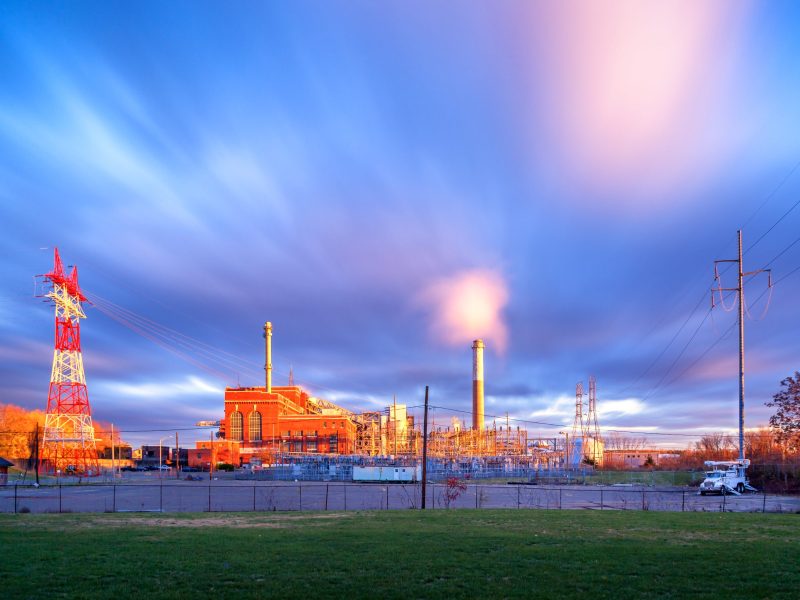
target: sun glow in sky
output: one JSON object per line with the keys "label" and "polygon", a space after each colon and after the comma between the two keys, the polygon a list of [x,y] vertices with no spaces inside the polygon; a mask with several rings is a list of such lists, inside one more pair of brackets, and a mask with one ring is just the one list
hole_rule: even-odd
{"label": "sun glow in sky", "polygon": [[[262,383],[262,323],[273,321],[276,384],[290,371],[314,393],[356,410],[398,402],[417,406],[427,384],[437,406],[470,409],[472,339],[486,339],[486,395],[491,412],[550,423],[528,427],[543,436],[571,424],[575,382],[597,376],[600,419],[630,431],[734,430],[737,410],[735,311],[706,313],[715,259],[735,257],[735,230],[744,228],[747,271],[770,264],[777,283],[765,318],[765,280],[748,282],[748,425],[765,424],[770,413],[762,404],[797,367],[800,278],[800,209],[788,212],[800,192],[800,5],[788,2],[578,2],[356,2],[226,3],[202,2],[72,3],[2,2],[0,21],[0,401],[44,410],[52,355],[52,309],[32,298],[30,276],[49,270],[54,245],[69,264],[78,264],[84,289],[164,329],[164,345],[155,345],[91,305],[82,332],[90,399],[97,418],[126,429],[169,429],[221,416],[223,386]],[[166,350],[189,335],[195,360],[214,360],[207,370]]]}
{"label": "sun glow in sky", "polygon": [[464,346],[479,338],[484,338],[494,345],[498,352],[504,352],[508,342],[508,330],[503,318],[502,311],[508,301],[508,287],[500,274],[485,270],[471,270],[440,279],[432,283],[422,295],[422,301],[431,304],[433,316],[431,324],[431,329],[434,339],[453,346]]}

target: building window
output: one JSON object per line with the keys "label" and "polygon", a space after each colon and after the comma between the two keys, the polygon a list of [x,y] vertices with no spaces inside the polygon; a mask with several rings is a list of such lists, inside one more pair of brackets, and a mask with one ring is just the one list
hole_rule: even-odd
{"label": "building window", "polygon": [[262,418],[260,412],[255,411],[250,414],[248,420],[248,425],[249,441],[262,441]]}
{"label": "building window", "polygon": [[231,441],[243,441],[243,416],[241,412],[236,411],[232,413],[230,417],[231,429]]}

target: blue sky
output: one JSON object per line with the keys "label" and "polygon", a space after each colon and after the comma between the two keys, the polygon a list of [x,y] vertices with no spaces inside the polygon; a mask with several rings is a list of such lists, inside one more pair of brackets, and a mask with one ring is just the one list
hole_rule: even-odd
{"label": "blue sky", "polygon": [[[291,364],[298,383],[351,409],[381,408],[392,399],[417,406],[428,384],[436,406],[470,410],[471,339],[486,338],[487,413],[555,424],[528,426],[533,434],[550,435],[573,420],[575,382],[597,376],[601,427],[646,432],[652,439],[684,445],[690,437],[657,437],[653,432],[733,431],[737,422],[736,311],[708,311],[714,259],[736,257],[735,230],[743,227],[748,271],[772,264],[776,285],[765,317],[765,278],[748,282],[747,361],[747,424],[765,424],[770,412],[763,404],[798,366],[800,272],[800,209],[790,210],[800,197],[800,10],[791,2],[615,3],[491,3],[339,2],[3,3],[0,14],[0,337],[2,402],[44,409],[52,354],[52,309],[33,298],[32,275],[48,271],[56,245],[67,264],[78,264],[83,288],[100,300],[83,325],[85,364],[95,418],[116,423],[136,443],[160,436],[135,429],[172,429],[221,415],[224,385],[261,383],[263,321],[273,321],[276,382],[283,382]],[[186,361],[110,318],[104,300],[167,328],[200,341]],[[437,422],[468,415],[437,408]]]}

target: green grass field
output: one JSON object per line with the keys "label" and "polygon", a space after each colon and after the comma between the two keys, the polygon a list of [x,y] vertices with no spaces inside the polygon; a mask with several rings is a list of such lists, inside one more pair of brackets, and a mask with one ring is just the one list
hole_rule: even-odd
{"label": "green grass field", "polygon": [[800,515],[701,513],[483,510],[443,511],[432,512],[294,513],[142,515],[138,514],[0,515],[0,592],[4,598],[343,598],[494,598],[513,597],[536,598],[577,597],[608,598],[798,598],[800,587]]}

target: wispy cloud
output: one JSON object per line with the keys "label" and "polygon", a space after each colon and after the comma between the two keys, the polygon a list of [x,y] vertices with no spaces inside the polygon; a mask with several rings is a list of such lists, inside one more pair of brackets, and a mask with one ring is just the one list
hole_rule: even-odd
{"label": "wispy cloud", "polygon": [[597,410],[598,418],[602,420],[615,418],[621,416],[638,415],[647,409],[640,399],[632,398],[619,400],[608,400],[598,401]]}
{"label": "wispy cloud", "polygon": [[125,397],[158,400],[164,400],[172,398],[202,396],[222,397],[224,389],[196,376],[189,376],[182,380],[176,381],[165,381],[141,383],[125,383],[116,381],[102,380],[95,383],[101,393],[121,395]]}

